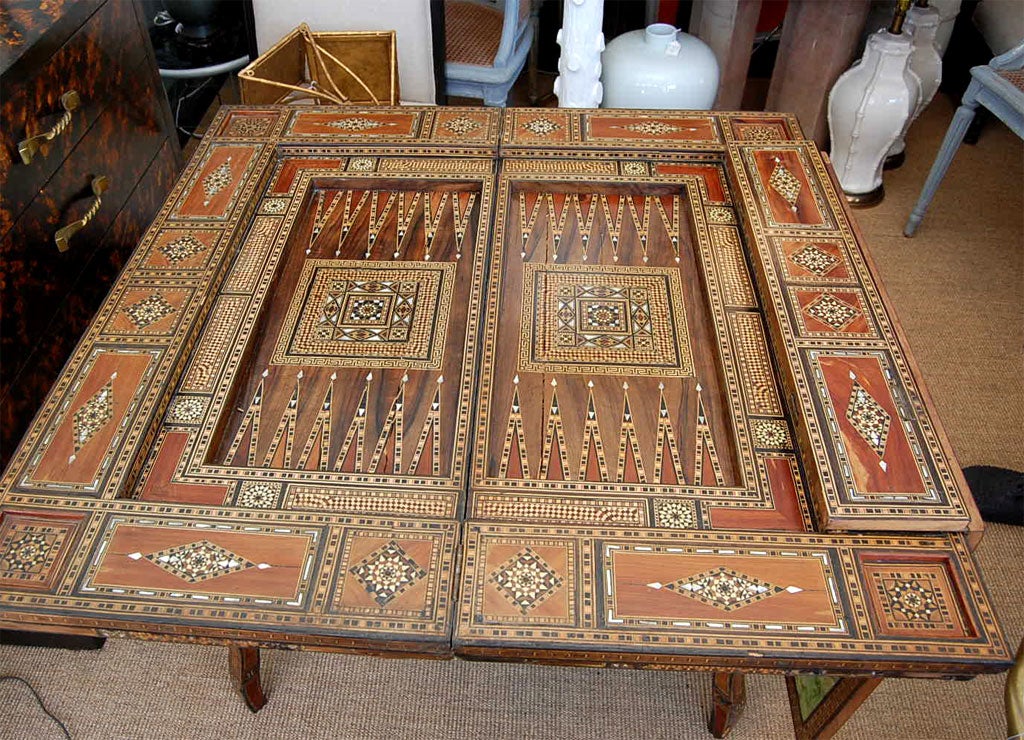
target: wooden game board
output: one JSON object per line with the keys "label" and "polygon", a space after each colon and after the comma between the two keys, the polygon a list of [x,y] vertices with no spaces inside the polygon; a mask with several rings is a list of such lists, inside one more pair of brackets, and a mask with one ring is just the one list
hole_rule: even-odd
{"label": "wooden game board", "polygon": [[232,646],[232,671],[252,706],[260,706],[257,645],[717,671],[713,732],[725,733],[742,699],[742,671],[823,672],[844,677],[814,712],[793,710],[798,732],[809,735],[836,726],[884,675],[964,676],[1006,669],[1011,659],[970,554],[981,522],[827,164],[789,115],[529,109],[256,107],[223,109],[84,338],[3,477],[0,531],[0,619],[5,626],[223,642]]}

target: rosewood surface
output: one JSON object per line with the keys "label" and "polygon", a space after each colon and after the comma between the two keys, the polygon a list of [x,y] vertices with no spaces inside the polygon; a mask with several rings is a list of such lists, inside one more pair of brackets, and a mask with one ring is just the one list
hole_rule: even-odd
{"label": "rosewood surface", "polygon": [[[968,548],[981,523],[825,162],[788,115],[494,109],[253,107],[223,109],[84,337],[3,478],[0,530],[0,618],[4,624],[231,643],[232,676],[253,709],[262,704],[255,646],[289,646],[388,654],[697,669],[717,672],[713,732],[725,734],[743,703],[742,672],[963,676],[1006,669],[1010,656]],[[809,721],[836,727],[871,682],[851,682]]]}

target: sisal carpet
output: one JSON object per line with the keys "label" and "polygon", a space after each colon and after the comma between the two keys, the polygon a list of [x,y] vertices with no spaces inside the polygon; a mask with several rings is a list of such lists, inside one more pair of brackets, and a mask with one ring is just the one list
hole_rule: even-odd
{"label": "sisal carpet", "polygon": [[[0,647],[0,672],[29,679],[76,738],[340,738],[448,740],[457,738],[522,739],[706,738],[705,719],[710,696],[709,679],[705,674],[558,668],[481,663],[387,660],[341,655],[264,651],[264,679],[271,701],[258,715],[251,715],[230,689],[224,648],[110,640],[102,651],[78,653],[31,648]],[[1024,470],[1024,392],[1021,367],[1024,342],[1024,159],[1020,141],[1000,124],[988,126],[979,145],[962,149],[915,240],[902,238],[902,227],[953,112],[953,105],[940,95],[910,133],[907,165],[886,175],[887,198],[880,206],[857,214],[962,465],[989,464]],[[962,683],[895,679],[884,682],[838,736],[845,739],[890,739],[1003,738],[1003,676],[989,676]],[[1021,567],[1024,562],[1024,529],[992,524],[977,554],[1011,646],[1024,637]],[[791,721],[782,677],[750,676],[746,710],[732,736],[737,739],[791,737]],[[60,737],[21,685],[0,683],[0,740]]]}

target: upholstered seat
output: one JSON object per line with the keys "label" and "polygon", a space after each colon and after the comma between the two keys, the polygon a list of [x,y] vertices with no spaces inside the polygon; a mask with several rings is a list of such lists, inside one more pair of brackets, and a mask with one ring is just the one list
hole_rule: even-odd
{"label": "upholstered seat", "polygon": [[986,107],[1020,137],[1024,137],[1024,41],[1011,50],[992,59],[989,64],[971,68],[972,78],[961,104],[955,114],[924,185],[921,194],[906,223],[903,233],[908,237],[912,237],[923,219],[924,215],[955,155],[979,105]]}
{"label": "upholstered seat", "polygon": [[485,105],[504,106],[509,91],[525,64],[533,37],[529,0],[445,0],[446,69],[447,94],[483,99]]}

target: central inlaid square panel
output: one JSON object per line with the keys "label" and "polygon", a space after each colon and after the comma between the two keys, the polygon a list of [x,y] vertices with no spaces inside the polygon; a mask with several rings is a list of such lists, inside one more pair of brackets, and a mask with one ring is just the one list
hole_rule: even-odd
{"label": "central inlaid square panel", "polygon": [[528,263],[523,266],[524,272],[519,369],[523,371],[556,372],[575,374],[623,374],[692,377],[694,372],[678,269],[633,266],[537,264]]}
{"label": "central inlaid square panel", "polygon": [[394,263],[315,259],[306,261],[288,309],[272,358],[272,363],[353,367],[397,367],[436,369],[440,367],[447,328],[455,266],[450,263],[410,267],[396,267]]}

